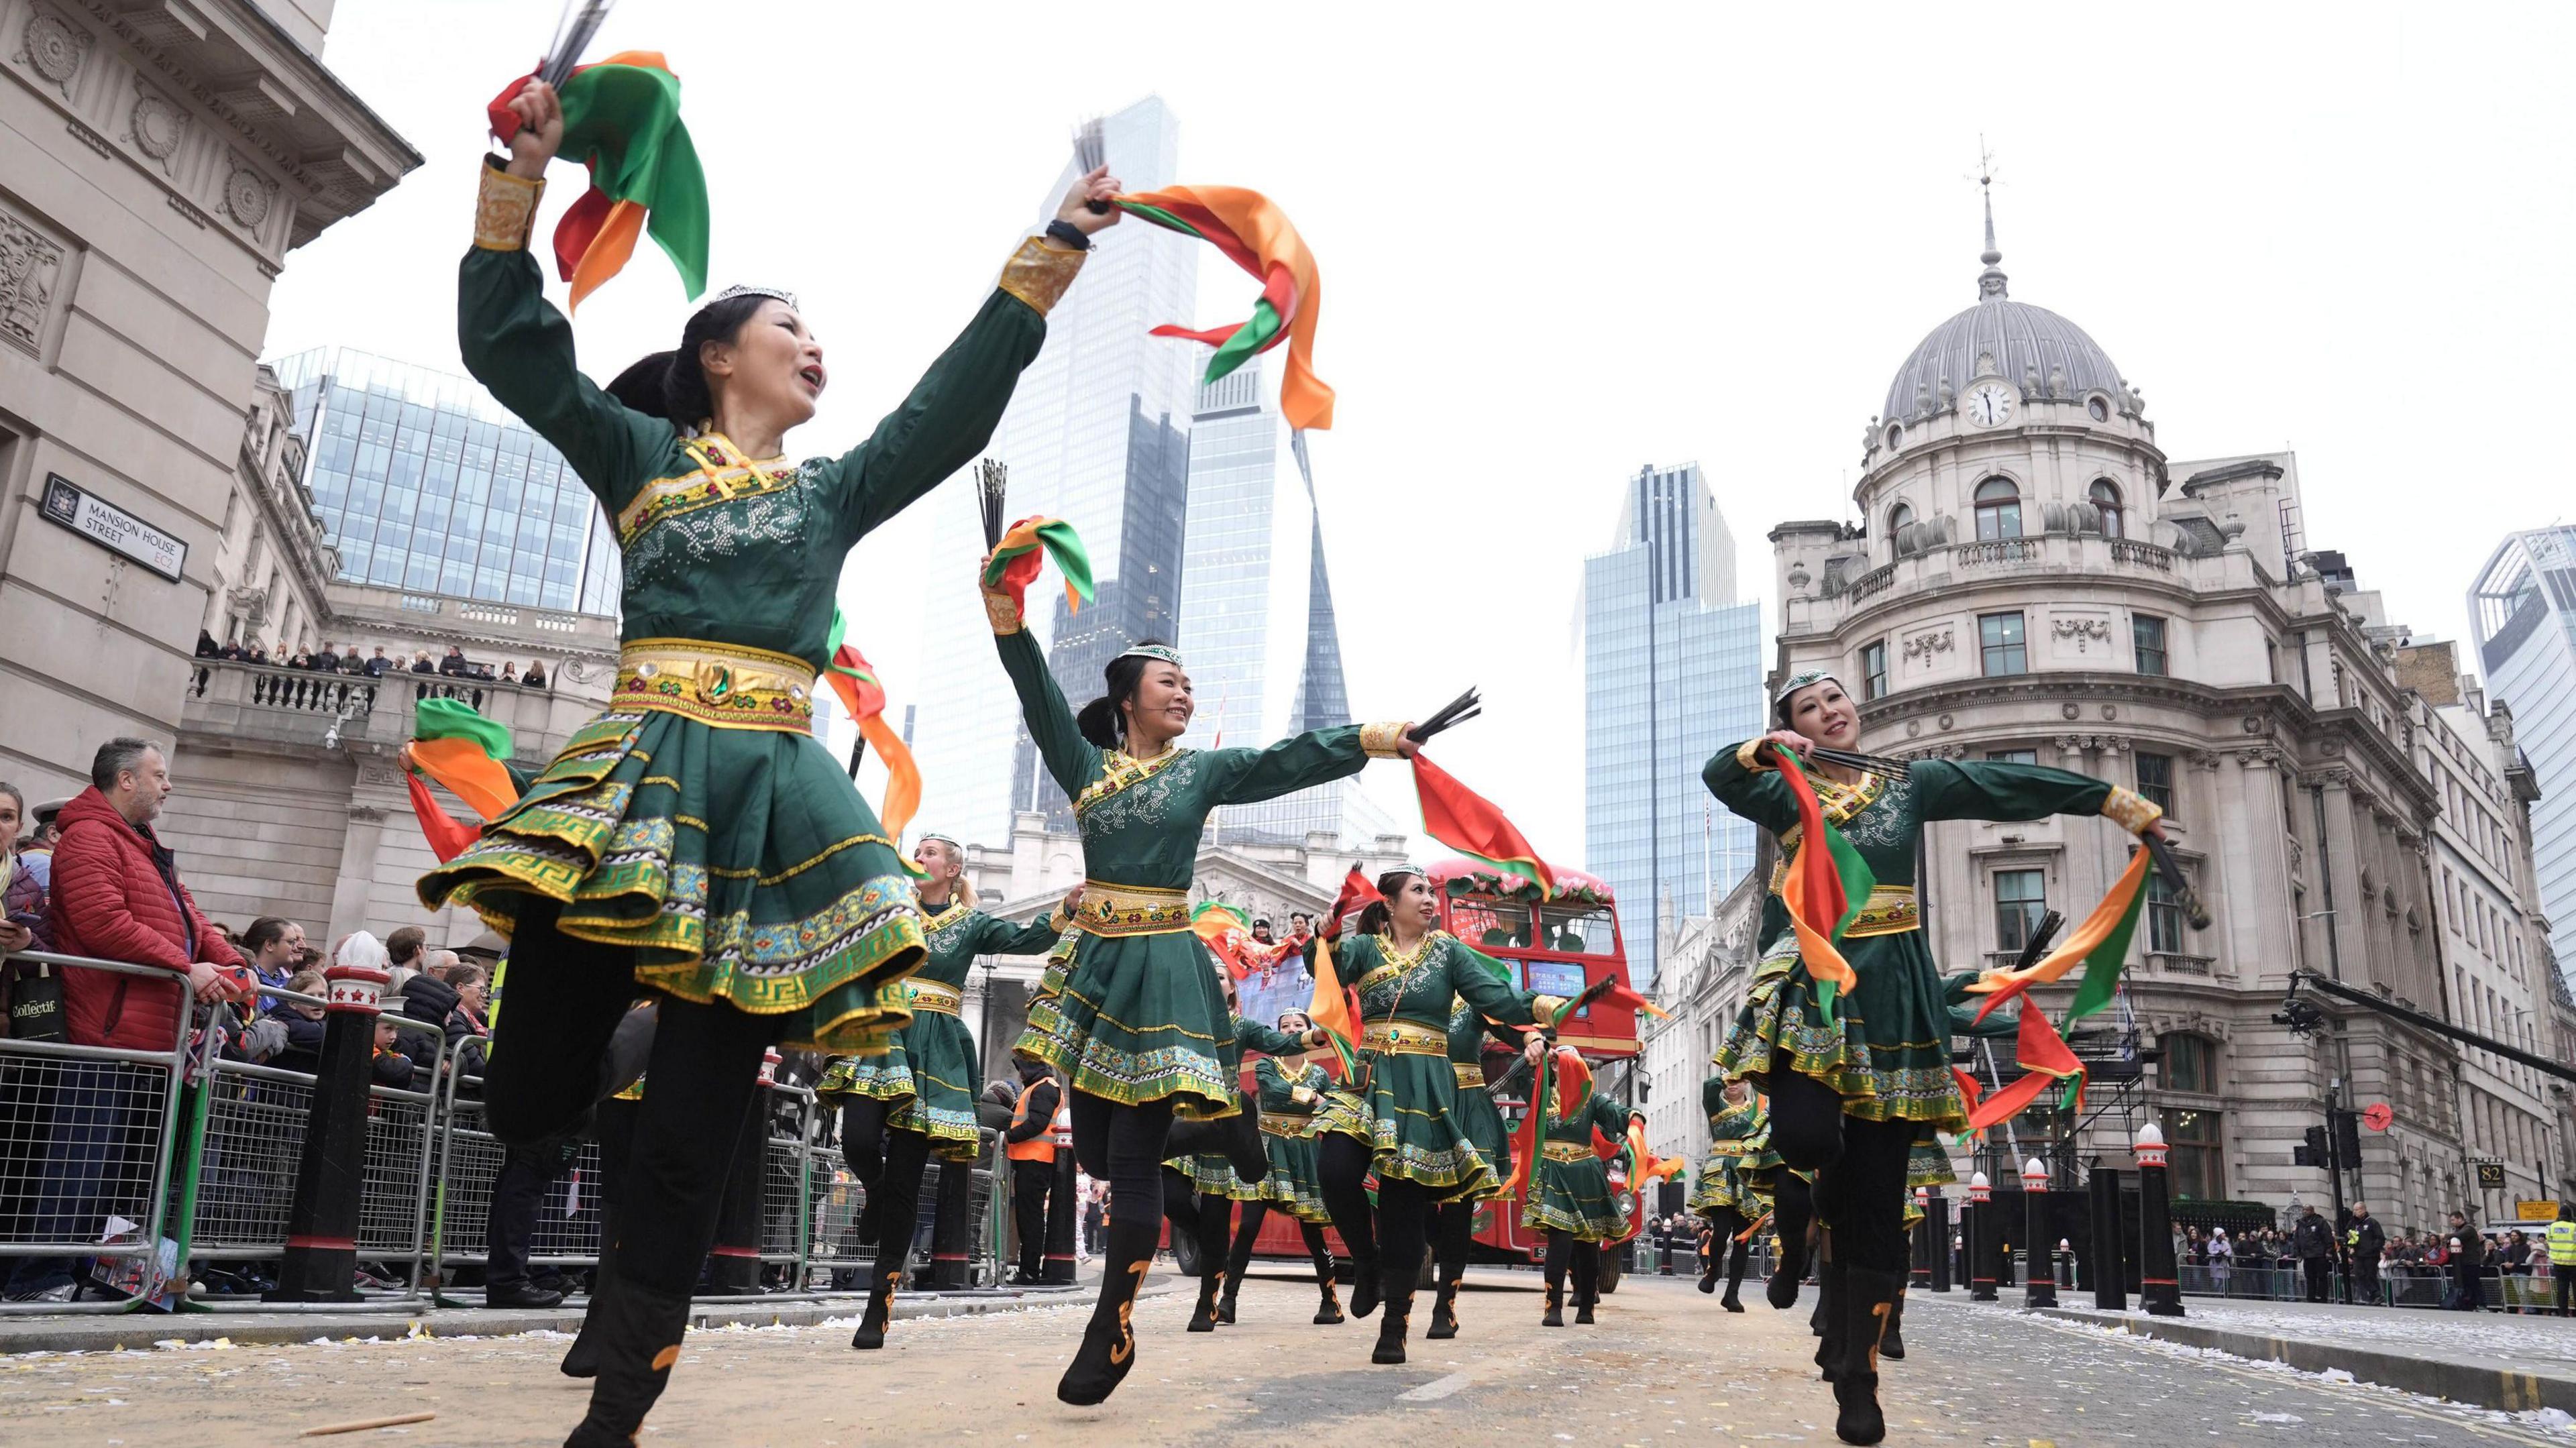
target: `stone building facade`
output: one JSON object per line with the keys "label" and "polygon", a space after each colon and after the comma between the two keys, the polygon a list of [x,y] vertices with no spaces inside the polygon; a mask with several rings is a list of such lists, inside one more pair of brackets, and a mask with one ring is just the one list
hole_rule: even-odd
{"label": "stone building facade", "polygon": [[220,586],[211,568],[234,486],[273,284],[290,251],[380,196],[421,157],[318,61],[329,0],[196,0],[148,7],[97,0],[0,0],[0,399],[0,719],[0,768],[34,796],[66,795],[82,785],[96,745],[121,733],[171,741],[179,731],[194,636]]}
{"label": "stone building facade", "polygon": [[[2160,446],[2141,394],[2078,326],[2009,297],[1990,225],[1977,303],[1935,329],[1904,362],[1868,430],[1854,499],[1864,523],[1787,522],[1772,531],[1782,621],[1774,674],[1830,668],[1861,702],[1866,748],[1912,758],[2016,759],[2090,773],[2164,802],[2175,850],[2215,919],[2195,932],[2161,890],[2151,896],[2127,980],[2126,1014],[2149,1061],[2144,1099],[2173,1143],[2177,1191],[2283,1204],[2329,1197],[2324,1171],[2292,1164],[2292,1148],[2322,1117],[2330,1088],[2348,1103],[2390,1102],[2398,1122],[2365,1142],[2362,1169],[2347,1181],[2393,1223],[2428,1224],[2470,1192],[2460,1117],[2462,1053],[2446,1038],[2325,999],[2325,1028],[2305,1039],[2274,1023],[2293,969],[2309,968],[2439,1014],[2448,1007],[2432,850],[2444,795],[2418,759],[2421,703],[2396,670],[2398,640],[2336,554],[2309,551],[2301,534],[2297,460],[2287,452],[2176,462]],[[2024,925],[2046,907],[2080,919],[2127,862],[2128,837],[2100,819],[2051,819],[2028,823],[1942,822],[1928,831],[1920,884],[1929,943],[1947,971],[2009,963]],[[2125,1150],[2117,1118],[2073,1154]],[[2041,998],[2060,1010],[2070,986]]]}
{"label": "stone building facade", "polygon": [[1745,1000],[1760,948],[1759,925],[1775,850],[1766,836],[1757,844],[1757,867],[1740,877],[1709,914],[1685,916],[1667,926],[1662,957],[1669,967],[1655,998],[1670,1018],[1659,1020],[1640,1012],[1640,1055],[1649,1148],[1659,1156],[1699,1163],[1708,1141],[1700,1089],[1713,1068],[1713,1057]]}

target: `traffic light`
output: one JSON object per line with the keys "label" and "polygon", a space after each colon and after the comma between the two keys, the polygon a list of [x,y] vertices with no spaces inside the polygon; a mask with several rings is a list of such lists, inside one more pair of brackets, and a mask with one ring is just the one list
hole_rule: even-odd
{"label": "traffic light", "polygon": [[2361,1151],[2358,1130],[2358,1113],[2350,1110],[2337,1110],[2330,1113],[2335,1151],[2342,1167],[2348,1170],[2359,1169],[2361,1162]]}
{"label": "traffic light", "polygon": [[2293,1160],[2295,1165],[2325,1168],[2330,1166],[2327,1147],[2327,1130],[2321,1126],[2313,1126],[2306,1129],[2304,1136],[2304,1144],[2294,1147]]}

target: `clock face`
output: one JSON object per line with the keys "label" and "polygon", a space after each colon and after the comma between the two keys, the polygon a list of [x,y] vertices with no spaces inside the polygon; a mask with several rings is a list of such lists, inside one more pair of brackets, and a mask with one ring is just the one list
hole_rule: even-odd
{"label": "clock face", "polygon": [[2015,407],[2015,395],[2001,384],[1985,383],[1974,387],[1965,397],[1965,413],[1975,425],[1987,427],[2001,425],[2009,420]]}

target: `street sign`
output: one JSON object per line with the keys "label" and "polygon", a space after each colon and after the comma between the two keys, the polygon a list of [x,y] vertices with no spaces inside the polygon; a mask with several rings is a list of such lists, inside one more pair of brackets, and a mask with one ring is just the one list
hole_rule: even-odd
{"label": "street sign", "polygon": [[48,474],[38,509],[44,517],[138,563],[173,582],[180,579],[187,551],[187,543],[104,501],[57,474]]}
{"label": "street sign", "polygon": [[2393,1110],[2384,1102],[2371,1104],[2362,1110],[2361,1116],[2362,1122],[2374,1131],[2386,1131],[2393,1122],[2394,1116]]}
{"label": "street sign", "polygon": [[2553,1222],[2557,1220],[2559,1205],[2555,1200],[2518,1199],[2516,1203],[2516,1220],[2528,1222]]}
{"label": "street sign", "polygon": [[2481,1162],[2476,1165],[2478,1186],[2482,1190],[2500,1190],[2506,1185],[2505,1168],[2501,1162]]}

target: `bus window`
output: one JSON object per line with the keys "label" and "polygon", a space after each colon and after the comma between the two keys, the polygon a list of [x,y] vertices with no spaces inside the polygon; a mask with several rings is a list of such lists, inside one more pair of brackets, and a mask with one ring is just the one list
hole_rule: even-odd
{"label": "bus window", "polygon": [[1613,950],[1614,929],[1612,912],[1607,906],[1543,906],[1539,913],[1543,941],[1540,948],[1575,954],[1608,955]]}
{"label": "bus window", "polygon": [[1530,947],[1530,913],[1528,905],[1484,895],[1455,895],[1448,898],[1449,929],[1457,938],[1490,954],[1499,949]]}
{"label": "bus window", "polygon": [[[1570,998],[1581,994],[1586,987],[1585,969],[1579,963],[1554,961],[1527,960],[1524,966],[1530,989],[1542,994]],[[1588,1018],[1590,1007],[1586,1006],[1575,1013],[1577,1018]]]}

